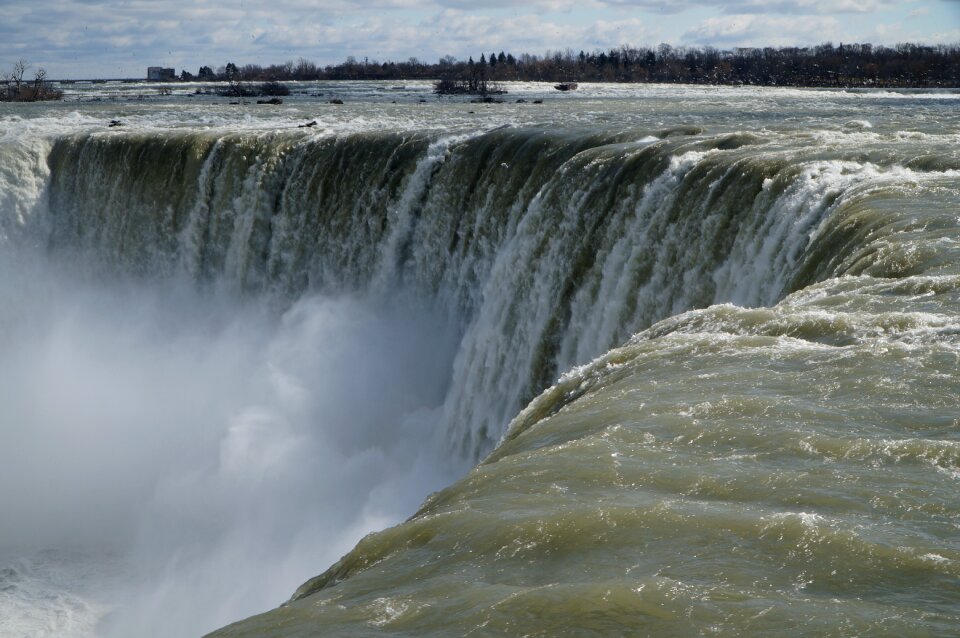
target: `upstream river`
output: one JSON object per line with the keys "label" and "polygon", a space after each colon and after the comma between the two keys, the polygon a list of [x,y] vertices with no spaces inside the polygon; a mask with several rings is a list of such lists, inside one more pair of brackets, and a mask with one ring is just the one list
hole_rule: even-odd
{"label": "upstream river", "polygon": [[508,83],[500,104],[433,96],[429,83],[295,83],[282,105],[233,104],[198,84],[76,84],[58,104],[0,104],[0,637],[365,636],[951,636],[960,623],[960,92],[596,84],[563,94],[542,83]]}

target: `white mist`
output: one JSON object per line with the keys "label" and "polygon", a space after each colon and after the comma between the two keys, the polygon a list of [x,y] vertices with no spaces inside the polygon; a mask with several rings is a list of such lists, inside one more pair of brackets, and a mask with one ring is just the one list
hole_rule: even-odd
{"label": "white mist", "polygon": [[438,423],[456,344],[456,335],[443,318],[408,299],[306,297],[281,314],[259,301],[244,302],[167,283],[95,281],[17,254],[0,255],[5,275],[0,284],[0,556],[9,588],[0,593],[0,615],[12,619],[0,636],[194,636],[282,603],[300,583],[326,569],[366,534],[409,517],[428,493],[448,483],[464,469],[449,459]]}

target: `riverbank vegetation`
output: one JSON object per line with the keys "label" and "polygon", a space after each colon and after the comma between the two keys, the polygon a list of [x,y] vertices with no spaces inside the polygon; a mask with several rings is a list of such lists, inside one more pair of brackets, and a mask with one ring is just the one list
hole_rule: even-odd
{"label": "riverbank vegetation", "polygon": [[[229,63],[225,66],[223,78],[227,85],[216,92],[222,96],[239,98],[254,97],[275,97],[286,96],[290,94],[289,88],[275,79],[271,79],[261,82],[252,82],[246,81],[235,64]],[[201,71],[209,68],[205,66]],[[213,74],[210,70],[207,75]]]}
{"label": "riverbank vegetation", "polygon": [[26,75],[30,66],[25,60],[21,59],[15,63],[11,72],[6,75],[0,83],[6,84],[0,90],[0,101],[17,102],[28,102],[58,100],[62,98],[62,92],[52,86],[46,79],[48,73],[41,67],[35,71],[33,79],[28,79]]}
{"label": "riverbank vegetation", "polygon": [[494,74],[483,61],[478,65],[471,57],[466,65],[461,68],[453,67],[445,70],[440,77],[434,84],[435,93],[442,95],[471,94],[484,97],[506,93],[501,84],[492,78]]}
{"label": "riverbank vegetation", "polygon": [[639,82],[816,87],[960,88],[960,44],[930,46],[906,43],[890,47],[867,44],[826,44],[814,47],[746,48],[723,50],[712,48],[675,47],[665,44],[652,48],[627,46],[590,52],[571,50],[549,52],[543,56],[495,52],[462,61],[447,55],[434,64],[411,58],[403,62],[386,62],[348,57],[343,63],[321,67],[306,59],[270,66],[229,64],[216,70],[208,66],[201,67],[197,76],[184,71],[182,80],[258,81],[313,80],[438,80],[455,92],[483,93],[480,87],[503,81],[586,82]]}

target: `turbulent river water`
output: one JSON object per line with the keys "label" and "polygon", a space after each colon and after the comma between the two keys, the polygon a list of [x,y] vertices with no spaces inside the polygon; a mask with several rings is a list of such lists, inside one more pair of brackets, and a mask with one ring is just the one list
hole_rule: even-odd
{"label": "turbulent river water", "polygon": [[593,85],[562,95],[546,85],[512,83],[502,105],[436,98],[427,84],[297,84],[282,106],[240,104],[179,88],[115,84],[72,87],[62,104],[0,106],[0,637],[200,636],[237,636],[672,636],[725,635],[948,636],[960,622],[960,93]]}

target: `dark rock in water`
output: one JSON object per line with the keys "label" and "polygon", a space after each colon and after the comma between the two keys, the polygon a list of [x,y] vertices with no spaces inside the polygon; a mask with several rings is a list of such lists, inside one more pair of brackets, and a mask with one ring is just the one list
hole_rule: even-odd
{"label": "dark rock in water", "polygon": [[315,120],[304,124],[298,125],[298,128],[311,128],[317,126],[317,122]]}
{"label": "dark rock in water", "polygon": [[524,100],[526,99],[520,98],[516,100],[516,103],[521,104],[521,103],[525,103],[528,101]]}
{"label": "dark rock in water", "polygon": [[264,100],[257,100],[257,104],[270,105],[279,105],[283,104],[283,100],[277,97]]}
{"label": "dark rock in water", "polygon": [[330,104],[338,105],[342,105],[344,104],[343,100],[342,100],[338,98],[335,98],[330,100],[329,101]]}
{"label": "dark rock in water", "polygon": [[703,128],[698,126],[688,125],[678,126],[657,132],[657,137],[664,138],[676,136],[687,136],[698,135],[703,132]]}
{"label": "dark rock in water", "polygon": [[484,97],[472,99],[470,103],[503,103],[504,100],[496,98],[489,96],[484,96]]}
{"label": "dark rock in water", "polygon": [[538,99],[533,101],[533,104],[543,104],[543,100],[542,99]]}
{"label": "dark rock in water", "polygon": [[419,102],[421,103],[425,103],[428,101],[425,99],[420,99]]}
{"label": "dark rock in water", "polygon": [[569,91],[578,89],[578,84],[575,82],[567,82],[565,83],[560,83],[554,86],[555,89],[561,91]]}
{"label": "dark rock in water", "polygon": [[123,126],[122,122],[118,120],[111,120],[108,125],[110,128]]}

